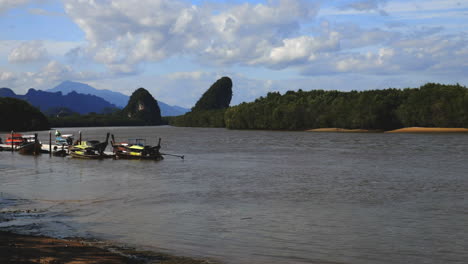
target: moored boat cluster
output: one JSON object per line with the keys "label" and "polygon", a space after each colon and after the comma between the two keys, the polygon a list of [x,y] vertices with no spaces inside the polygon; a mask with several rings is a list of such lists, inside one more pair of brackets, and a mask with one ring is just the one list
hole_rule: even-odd
{"label": "moored boat cluster", "polygon": [[[24,135],[13,132],[6,136],[5,143],[0,139],[0,150],[7,151],[17,151],[22,154],[37,155],[43,153],[47,153],[52,156],[59,156],[63,157],[68,156],[75,158],[86,159],[102,159],[106,158],[123,159],[155,160],[158,161],[164,159],[163,155],[175,156],[184,159],[184,156],[161,153],[161,138],[159,138],[157,146],[146,145],[145,139],[139,138],[134,138],[124,142],[116,142],[114,135],[107,133],[105,141],[91,140],[82,140],[81,132],[79,132],[79,137],[75,142],[72,134],[63,135],[57,130],[55,133],[55,142],[52,142],[52,136],[49,132],[49,144],[42,144],[38,139],[37,134],[31,135]],[[111,145],[112,152],[105,151],[108,146],[110,136],[112,136]]]}

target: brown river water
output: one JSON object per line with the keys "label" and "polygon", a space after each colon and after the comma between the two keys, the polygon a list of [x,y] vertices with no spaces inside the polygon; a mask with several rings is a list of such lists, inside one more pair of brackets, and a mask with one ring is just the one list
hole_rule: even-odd
{"label": "brown river water", "polygon": [[[82,131],[84,139],[104,139],[107,131],[114,133],[119,141],[137,137],[146,139],[148,144],[156,144],[158,136],[162,138],[162,152],[185,155],[185,160],[167,156],[164,161],[88,160],[42,156],[34,157],[0,151],[0,213],[12,221],[0,223],[0,229],[61,237],[80,236],[180,255],[213,259],[226,263],[467,263],[468,257],[468,134],[389,134],[246,131],[206,128],[179,128],[165,126],[161,127],[61,128],[63,134]],[[39,132],[40,141],[48,141],[48,132]]]}

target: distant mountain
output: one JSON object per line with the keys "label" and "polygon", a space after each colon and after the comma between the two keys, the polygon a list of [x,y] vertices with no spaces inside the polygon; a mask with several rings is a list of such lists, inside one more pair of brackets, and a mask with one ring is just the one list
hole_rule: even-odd
{"label": "distant mountain", "polygon": [[20,99],[24,100],[44,111],[46,111],[51,108],[65,107],[74,112],[82,114],[93,112],[99,113],[110,108],[116,108],[116,106],[97,96],[86,94],[81,94],[74,92],[64,95],[60,92],[47,92],[30,88],[25,95],[18,95],[8,88],[0,88],[0,97],[7,97]]}
{"label": "distant mountain", "polygon": [[104,89],[97,89],[89,85],[84,83],[68,81],[65,81],[53,88],[46,91],[53,92],[61,92],[65,95],[70,93],[74,91],[78,93],[94,95],[100,97],[109,102],[115,105],[120,108],[124,107],[128,104],[129,97],[121,93],[108,90]]}
{"label": "distant mountain", "polygon": [[161,101],[158,101],[158,104],[161,110],[161,115],[164,116],[177,116],[182,115],[186,113],[191,110],[179,106],[173,105],[172,106],[165,103]]}
{"label": "distant mountain", "polygon": [[[118,107],[122,108],[126,106],[129,101],[129,96],[125,95],[121,93],[108,90],[97,89],[89,85],[83,83],[68,81],[66,81],[47,91],[54,92],[61,92],[67,94],[73,91],[79,93],[95,95],[100,97],[111,103],[115,104]],[[172,106],[158,100],[158,104],[160,108],[162,116],[173,116],[182,115],[189,111],[189,109],[184,108],[177,106]]]}

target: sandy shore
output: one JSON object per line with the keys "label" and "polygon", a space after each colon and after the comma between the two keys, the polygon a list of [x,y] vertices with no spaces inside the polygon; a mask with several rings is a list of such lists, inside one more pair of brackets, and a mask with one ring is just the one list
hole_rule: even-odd
{"label": "sandy shore", "polygon": [[305,131],[312,132],[336,132],[353,133],[371,133],[382,132],[384,131],[376,130],[357,129],[352,129],[334,128],[320,128],[316,129],[312,129],[308,130]]}
{"label": "sandy shore", "polygon": [[[406,127],[408,128],[403,128],[384,132],[386,133],[468,133],[468,128],[455,128],[423,127]],[[316,129],[305,130],[311,132],[333,132],[354,133],[377,133],[385,131],[382,130],[377,130],[355,129],[332,128],[320,128]]]}
{"label": "sandy shore", "polygon": [[53,264],[63,263],[70,264],[99,264],[104,263],[108,264],[127,263],[133,264],[142,263],[175,264],[207,264],[212,262],[182,257],[178,257],[151,252],[136,251],[132,249],[119,248],[115,247],[105,247],[92,245],[92,243],[79,240],[67,240],[38,236],[21,235],[3,231],[0,231],[0,263],[26,263]]}
{"label": "sandy shore", "polygon": [[433,127],[435,128],[427,127],[410,127],[406,128],[398,129],[390,131],[386,131],[385,133],[468,133],[468,129],[466,128],[443,128]]}

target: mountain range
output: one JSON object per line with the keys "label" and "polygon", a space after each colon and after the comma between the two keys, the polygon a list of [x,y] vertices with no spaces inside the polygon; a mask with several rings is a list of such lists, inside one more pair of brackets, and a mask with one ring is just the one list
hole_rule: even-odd
{"label": "mountain range", "polygon": [[20,99],[28,102],[42,111],[46,111],[52,108],[67,108],[74,112],[84,114],[92,112],[100,113],[106,110],[104,109],[116,108],[115,105],[108,102],[102,98],[94,95],[78,93],[74,91],[64,96],[61,92],[47,92],[30,88],[27,93],[23,95],[18,95],[12,90],[8,88],[0,88],[0,97],[10,97]]}
{"label": "mountain range", "polygon": [[[130,97],[121,93],[108,90],[104,89],[97,89],[87,84],[81,83],[79,82],[65,81],[51,89],[47,90],[49,92],[61,92],[65,95],[70,93],[74,91],[78,93],[85,94],[94,95],[102,98],[112,104],[120,108],[126,107]],[[173,105],[173,106],[167,104],[158,100],[158,104],[161,110],[161,116],[176,116],[184,114],[190,110],[185,108]]]}

